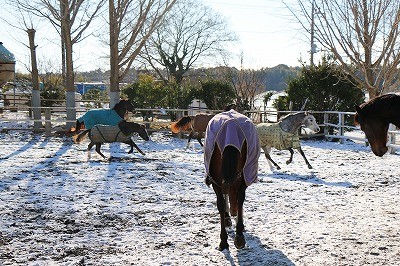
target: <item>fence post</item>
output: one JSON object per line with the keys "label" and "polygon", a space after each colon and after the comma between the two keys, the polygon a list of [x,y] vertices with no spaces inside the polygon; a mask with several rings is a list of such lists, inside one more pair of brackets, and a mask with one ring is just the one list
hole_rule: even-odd
{"label": "fence post", "polygon": [[51,112],[50,108],[46,108],[45,111],[45,132],[46,136],[50,136],[51,134]]}
{"label": "fence post", "polygon": [[395,144],[396,140],[396,136],[395,134],[390,132],[390,131],[394,131],[396,129],[395,125],[391,124],[389,124],[388,135],[388,150],[390,154],[395,154],[396,149],[393,147],[389,145],[391,144]]}
{"label": "fence post", "polygon": [[[339,114],[339,135],[342,137],[344,136],[344,114],[340,113]],[[344,138],[341,138],[340,139],[340,143],[343,144],[344,142]]]}
{"label": "fence post", "polygon": [[328,113],[324,113],[324,122],[323,120],[324,126],[324,135],[325,139],[326,137],[329,133],[329,129],[327,125],[327,124],[329,120],[329,115]]}

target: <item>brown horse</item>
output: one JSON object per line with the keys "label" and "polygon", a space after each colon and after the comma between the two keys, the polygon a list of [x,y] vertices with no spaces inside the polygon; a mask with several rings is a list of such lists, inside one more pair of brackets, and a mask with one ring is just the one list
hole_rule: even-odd
{"label": "brown horse", "polygon": [[187,144],[187,147],[189,147],[190,141],[195,135],[197,139],[201,146],[203,146],[203,142],[202,144],[201,139],[204,135],[205,130],[206,132],[207,125],[208,123],[214,115],[212,114],[203,113],[199,113],[194,116],[184,116],[179,119],[179,120],[172,124],[171,125],[171,131],[176,134],[183,131],[189,131],[189,136]]}
{"label": "brown horse", "polygon": [[214,191],[217,197],[217,206],[220,216],[220,239],[219,250],[230,248],[227,241],[228,237],[225,227],[233,225],[229,215],[237,216],[236,225],[236,233],[234,243],[237,249],[243,248],[246,242],[243,233],[244,228],[243,217],[243,204],[245,200],[245,192],[247,187],[257,179],[258,165],[258,160],[260,153],[260,146],[255,126],[246,116],[240,114],[232,110],[216,115],[209,123],[206,131],[204,159],[207,176],[205,181],[207,185],[212,185]]}
{"label": "brown horse", "polygon": [[386,145],[387,141],[387,134],[390,122],[391,123],[400,128],[400,96],[395,94],[385,94],[377,97],[356,107],[355,124],[360,126],[362,131],[364,131],[369,142],[372,150],[375,155],[381,157],[386,153],[388,149]]}

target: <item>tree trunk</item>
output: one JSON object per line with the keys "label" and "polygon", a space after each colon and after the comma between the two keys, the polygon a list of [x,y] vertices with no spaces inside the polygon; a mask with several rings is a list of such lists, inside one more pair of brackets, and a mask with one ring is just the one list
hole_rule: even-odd
{"label": "tree trunk", "polygon": [[32,79],[33,88],[32,93],[31,106],[33,110],[34,126],[34,131],[38,131],[42,127],[41,118],[41,109],[40,98],[39,79],[38,72],[36,55],[35,36],[35,29],[28,29],[27,31],[29,39],[29,43],[31,55]]}
{"label": "tree trunk", "polygon": [[[65,18],[62,21],[62,26],[64,34],[62,37],[64,41],[65,49],[66,71],[66,78],[65,82],[66,90],[66,107],[67,119],[66,128],[68,129],[74,126],[76,119],[75,98],[75,94],[73,64],[73,46],[71,38],[70,17],[70,13],[64,15]],[[67,4],[64,6],[68,6]]]}
{"label": "tree trunk", "polygon": [[115,12],[114,0],[109,0],[109,14],[110,36],[110,108],[114,108],[115,104],[119,102],[120,93],[119,84],[119,62],[118,53],[119,55],[118,46],[118,41],[119,33],[117,25],[117,20]]}

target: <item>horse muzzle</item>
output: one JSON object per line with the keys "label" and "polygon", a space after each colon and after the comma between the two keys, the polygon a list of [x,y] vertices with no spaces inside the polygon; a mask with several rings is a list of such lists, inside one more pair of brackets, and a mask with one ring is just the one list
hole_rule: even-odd
{"label": "horse muzzle", "polygon": [[386,146],[382,147],[374,147],[372,146],[371,148],[373,152],[376,156],[382,157],[388,150],[388,148]]}

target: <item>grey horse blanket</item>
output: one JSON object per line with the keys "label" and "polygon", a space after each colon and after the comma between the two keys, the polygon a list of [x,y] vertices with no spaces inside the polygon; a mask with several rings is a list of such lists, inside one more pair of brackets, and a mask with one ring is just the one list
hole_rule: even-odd
{"label": "grey horse blanket", "polygon": [[120,117],[115,110],[111,109],[93,109],[85,113],[82,117],[78,118],[78,120],[80,123],[83,121],[86,129],[90,129],[95,125],[100,124],[105,125],[116,126],[123,118]]}
{"label": "grey horse blanket", "polygon": [[133,134],[127,135],[123,134],[118,126],[99,125],[95,125],[91,130],[89,136],[89,138],[92,142],[97,143],[105,143],[120,142],[124,142],[129,141],[129,140]]}
{"label": "grey horse blanket", "polygon": [[279,123],[269,124],[271,123],[259,123],[256,127],[259,139],[262,147],[267,147],[265,146],[274,147],[279,150],[284,150],[290,148],[299,148],[300,144],[299,135],[283,131]]}
{"label": "grey horse blanket", "polygon": [[243,174],[247,187],[257,180],[258,168],[258,161],[260,154],[260,145],[256,129],[252,121],[247,117],[239,113],[234,110],[230,110],[216,115],[209,121],[206,131],[205,142],[204,161],[207,175],[209,173],[209,169],[211,158],[214,150],[215,142],[222,153],[226,147],[230,145],[236,147],[240,152],[245,141],[247,142],[247,158],[243,170]]}

